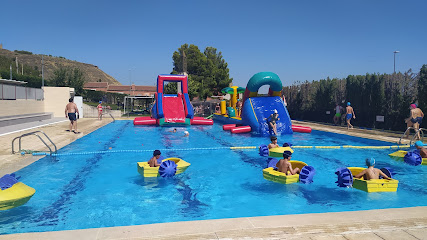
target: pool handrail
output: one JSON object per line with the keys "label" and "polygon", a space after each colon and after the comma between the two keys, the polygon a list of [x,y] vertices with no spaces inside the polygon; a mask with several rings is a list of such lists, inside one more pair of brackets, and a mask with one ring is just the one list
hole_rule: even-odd
{"label": "pool handrail", "polygon": [[424,134],[423,130],[427,130],[427,129],[423,128],[419,128],[415,133],[410,142],[410,144],[411,146],[413,141],[414,141],[416,136],[420,133],[421,133],[420,137],[421,136],[419,140],[422,141],[424,141]]}
{"label": "pool handrail", "polygon": [[[21,138],[27,136],[34,135],[38,137],[45,145],[49,150],[51,155],[53,154],[51,153],[56,153],[57,152],[57,148],[56,146],[50,138],[42,131],[38,130],[39,131],[35,131],[23,134],[19,136],[14,138],[12,141],[12,154],[13,154],[17,153],[14,150],[14,141],[17,139],[19,139],[19,153],[21,150]],[[53,146],[54,146],[55,150],[54,152],[52,150],[48,145],[37,133],[42,133],[50,142]]]}

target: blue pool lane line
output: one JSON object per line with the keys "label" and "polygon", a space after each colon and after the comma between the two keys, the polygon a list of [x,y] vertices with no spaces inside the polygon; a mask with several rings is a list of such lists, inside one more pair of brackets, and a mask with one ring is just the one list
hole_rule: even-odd
{"label": "blue pool lane line", "polygon": [[[47,152],[35,152],[31,154],[34,156],[42,156],[46,155],[55,156],[80,155],[98,154],[115,153],[134,153],[153,152],[155,149],[143,149],[139,150],[113,150],[99,151],[85,152],[63,153],[53,153],[51,154]],[[326,149],[324,150],[331,149],[393,149],[397,150],[411,147],[408,145],[404,145],[400,146],[396,145],[392,145],[390,146],[294,146],[291,148],[300,149]],[[173,149],[169,146],[163,149],[159,149],[157,150],[169,152],[170,151],[182,151],[205,150],[221,150],[225,149],[236,150],[246,150],[250,149],[254,150],[258,150],[258,147],[254,146],[232,146],[230,143],[218,142],[225,147],[199,148],[181,148]]]}
{"label": "blue pool lane line", "polygon": [[[102,159],[102,155],[96,155],[86,160],[86,164],[83,167],[68,184],[63,187],[62,193],[58,199],[49,206],[47,206],[41,214],[41,215],[34,219],[39,225],[44,226],[56,226],[60,221],[60,215],[62,211],[68,203],[79,191],[83,190],[86,183],[86,178],[96,165]],[[129,124],[125,124],[116,132],[117,134],[112,136],[111,140],[105,144],[104,148],[106,149],[117,141],[118,137],[122,134],[124,130]],[[67,216],[62,216],[63,219]],[[65,214],[68,212],[64,212]]]}

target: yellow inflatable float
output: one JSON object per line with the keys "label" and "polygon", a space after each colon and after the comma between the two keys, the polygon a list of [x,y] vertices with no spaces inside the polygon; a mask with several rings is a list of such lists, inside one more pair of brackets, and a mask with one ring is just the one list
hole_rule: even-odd
{"label": "yellow inflatable float", "polygon": [[[367,192],[393,192],[397,191],[399,181],[394,179],[389,180],[387,179],[378,179],[364,180],[364,177],[358,178],[353,177],[361,172],[367,168],[357,167],[349,167],[347,168],[343,168],[337,169],[337,172],[335,172],[338,176],[338,181],[336,182],[339,187],[351,187]],[[392,170],[389,168],[382,168],[381,170],[387,175],[392,177]]]}
{"label": "yellow inflatable float", "polygon": [[166,163],[171,163],[167,161],[173,161],[176,165],[176,173],[174,174],[179,174],[185,171],[190,165],[190,163],[186,162],[183,160],[179,158],[167,158],[162,160],[162,165],[159,167],[150,167],[148,163],[149,162],[138,162],[137,165],[137,169],[140,174],[144,177],[157,177],[162,176],[162,171],[165,170],[166,172],[170,172],[167,170],[172,170],[174,167],[171,165]]}
{"label": "yellow inflatable float", "polygon": [[294,152],[292,148],[288,147],[276,147],[278,148],[273,148],[269,149],[269,153],[268,156],[273,157],[279,158],[283,158],[283,152],[286,151],[290,151],[292,153]]}
{"label": "yellow inflatable float", "polygon": [[[288,184],[295,183],[299,182],[300,176],[300,174],[291,175],[287,175],[284,173],[277,171],[272,167],[268,167],[268,168],[263,169],[263,175],[264,179],[275,182],[283,184]],[[292,160],[288,162],[290,162],[292,166],[292,168],[296,168],[303,169],[303,167],[307,166],[307,164],[301,161]]]}
{"label": "yellow inflatable float", "polygon": [[31,197],[35,194],[35,189],[26,185],[21,182],[19,182],[15,179],[13,174],[11,175],[7,174],[0,179],[0,186],[1,184],[0,193],[0,210],[6,210],[20,206],[24,204],[29,201]]}
{"label": "yellow inflatable float", "polygon": [[[409,152],[406,151],[401,150],[397,151],[393,153],[389,154],[389,156],[393,159],[400,161],[404,161],[404,158],[407,153]],[[427,165],[427,158],[422,158],[421,165]]]}
{"label": "yellow inflatable float", "polygon": [[[353,188],[354,188],[367,192],[396,192],[398,187],[398,182],[400,181],[393,179],[390,180],[386,179],[378,179],[364,180],[363,177],[361,178],[354,178],[353,183]],[[357,167],[349,167],[348,169],[350,170],[353,176],[355,176],[367,168]]]}

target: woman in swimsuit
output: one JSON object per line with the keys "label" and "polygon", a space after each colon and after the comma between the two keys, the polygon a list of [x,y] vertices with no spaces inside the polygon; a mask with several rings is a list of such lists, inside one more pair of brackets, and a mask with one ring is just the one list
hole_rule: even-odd
{"label": "woman in swimsuit", "polygon": [[102,101],[99,101],[99,103],[97,107],[98,111],[98,120],[102,120],[102,113],[103,109],[102,105]]}

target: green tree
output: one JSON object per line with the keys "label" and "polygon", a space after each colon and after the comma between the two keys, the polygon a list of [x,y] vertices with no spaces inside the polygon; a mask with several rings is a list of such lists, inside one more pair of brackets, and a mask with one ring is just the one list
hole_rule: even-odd
{"label": "green tree", "polygon": [[419,105],[420,108],[427,112],[427,66],[425,63],[420,70],[418,81],[417,92],[418,101]]}
{"label": "green tree", "polygon": [[178,50],[174,52],[172,57],[174,66],[172,74],[178,74],[183,72],[183,56],[186,55],[187,71],[189,78],[188,82],[189,88],[189,94],[191,99],[196,96],[202,99],[205,99],[213,94],[217,94],[223,88],[228,86],[232,82],[232,78],[229,77],[229,72],[228,65],[223,58],[221,52],[217,52],[217,49],[212,47],[207,47],[203,54],[196,45],[183,44]]}
{"label": "green tree", "polygon": [[85,81],[85,79],[82,71],[78,68],[73,68],[75,69],[70,70],[67,78],[68,86],[73,87],[75,91],[76,95],[82,95],[83,93],[83,88]]}
{"label": "green tree", "polygon": [[67,80],[67,75],[68,69],[62,66],[59,67],[59,68],[54,71],[53,75],[49,81],[50,82],[52,86],[59,87],[63,87],[67,86],[68,81]]}
{"label": "green tree", "polygon": [[78,68],[71,69],[66,67],[60,66],[59,68],[54,71],[54,75],[53,76],[49,81],[50,85],[58,87],[64,87],[66,86],[74,88],[76,95],[82,95],[84,90],[83,91],[83,87],[85,80],[83,72]]}

